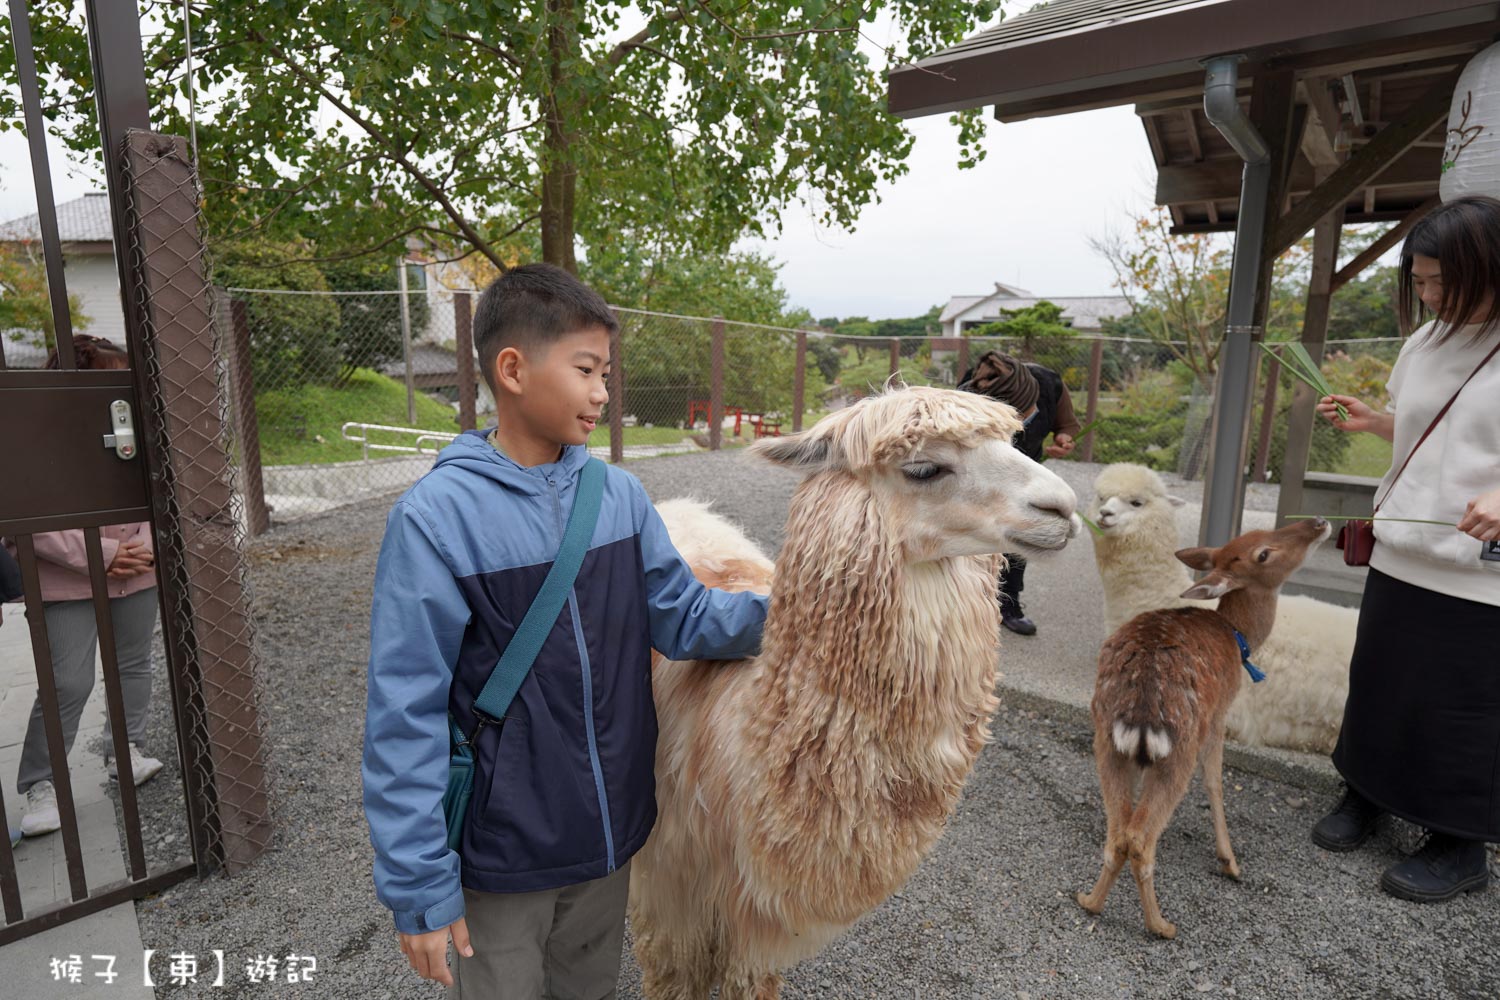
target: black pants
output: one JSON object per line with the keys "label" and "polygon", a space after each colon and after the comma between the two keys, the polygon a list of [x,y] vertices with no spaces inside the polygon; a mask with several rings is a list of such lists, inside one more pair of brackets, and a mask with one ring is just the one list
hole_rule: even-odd
{"label": "black pants", "polygon": [[1007,567],[1001,572],[1000,587],[1000,595],[1003,605],[1007,602],[1012,609],[1019,610],[1021,593],[1024,588],[1024,577],[1027,563],[1023,555],[1012,553],[1006,553]]}

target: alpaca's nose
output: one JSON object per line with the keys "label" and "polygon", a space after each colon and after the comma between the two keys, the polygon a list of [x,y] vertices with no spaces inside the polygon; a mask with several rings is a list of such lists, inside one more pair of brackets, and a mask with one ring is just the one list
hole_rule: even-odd
{"label": "alpaca's nose", "polygon": [[1046,514],[1058,517],[1065,520],[1070,519],[1073,515],[1076,501],[1072,496],[1068,495],[1055,494],[1039,498],[1030,502],[1031,507]]}

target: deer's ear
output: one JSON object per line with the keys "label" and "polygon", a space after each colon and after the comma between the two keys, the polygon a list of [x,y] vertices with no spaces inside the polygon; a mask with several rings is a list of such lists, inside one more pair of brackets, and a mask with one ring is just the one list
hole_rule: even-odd
{"label": "deer's ear", "polygon": [[1178,550],[1175,554],[1177,559],[1192,569],[1206,571],[1213,569],[1212,556],[1213,549],[1203,547],[1195,547]]}
{"label": "deer's ear", "polygon": [[1230,579],[1218,573],[1213,573],[1184,592],[1179,596],[1183,599],[1196,600],[1211,600],[1221,597],[1235,588],[1235,583]]}
{"label": "deer's ear", "polygon": [[777,464],[811,471],[831,467],[840,460],[830,435],[814,429],[810,431],[773,438],[764,438],[751,444],[750,452]]}

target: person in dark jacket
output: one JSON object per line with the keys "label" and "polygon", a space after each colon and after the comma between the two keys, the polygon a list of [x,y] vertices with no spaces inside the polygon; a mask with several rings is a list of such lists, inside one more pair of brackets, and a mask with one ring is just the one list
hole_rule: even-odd
{"label": "person in dark jacket", "polygon": [[[630,858],[645,843],[656,819],[654,769],[657,729],[650,674],[652,647],[673,659],[735,660],[758,652],[768,598],[708,589],[694,578],[637,478],[609,466],[597,527],[571,594],[501,724],[475,729],[474,703],[555,560],[588,454],[585,444],[605,405],[610,336],[617,321],[601,297],[560,268],[535,263],[510,270],[487,289],[475,310],[474,331],[481,367],[497,402],[497,428],[464,433],[440,453],[433,469],[398,500],[388,518],[373,590],[367,712],[362,774],[377,896],[393,913],[403,952],[419,975],[449,985],[451,998],[613,997],[620,961]],[[450,714],[475,747],[475,780],[458,850],[448,850],[443,798],[448,778]]]}
{"label": "person in dark jacket", "polygon": [[[1013,444],[1033,461],[1042,461],[1044,455],[1056,458],[1064,457],[1073,451],[1080,426],[1067,388],[1057,373],[1039,364],[1024,363],[1007,354],[992,351],[984,353],[970,371],[964,373],[958,384],[958,389],[991,396],[1014,407],[1023,421],[1023,428],[1015,437]],[[1021,635],[1035,635],[1038,628],[1025,613],[1021,600],[1027,561],[1020,554],[1006,553],[1007,566],[1000,583],[1002,623],[1008,630]],[[1050,433],[1054,442],[1047,446],[1046,439]]]}

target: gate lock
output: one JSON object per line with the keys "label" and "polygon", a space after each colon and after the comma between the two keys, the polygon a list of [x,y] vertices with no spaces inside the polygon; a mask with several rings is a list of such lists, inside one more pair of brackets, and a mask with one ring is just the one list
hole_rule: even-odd
{"label": "gate lock", "polygon": [[108,448],[113,448],[119,458],[126,460],[133,459],[137,455],[136,438],[130,405],[127,400],[115,400],[110,405],[111,422],[114,432],[103,436],[103,445]]}

